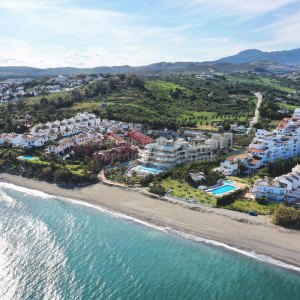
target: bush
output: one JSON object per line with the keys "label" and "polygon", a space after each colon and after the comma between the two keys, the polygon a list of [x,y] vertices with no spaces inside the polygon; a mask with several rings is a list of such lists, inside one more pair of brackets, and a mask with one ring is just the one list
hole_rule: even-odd
{"label": "bush", "polygon": [[216,205],[219,206],[225,206],[233,203],[240,195],[246,191],[246,189],[238,190],[237,190],[227,195],[221,196],[223,197],[218,197],[217,200]]}
{"label": "bush", "polygon": [[162,183],[156,182],[152,182],[149,186],[149,192],[159,195],[165,195],[166,191],[164,187],[160,184]]}
{"label": "bush", "polygon": [[144,187],[146,187],[153,181],[154,177],[152,174],[148,174],[150,175],[147,175],[143,177],[141,177],[140,182],[140,184]]}
{"label": "bush", "polygon": [[49,167],[44,167],[40,172],[38,175],[38,178],[42,180],[44,179],[45,180],[52,181],[53,179],[53,172],[52,168],[48,166]]}
{"label": "bush", "polygon": [[64,183],[69,181],[70,180],[72,176],[70,171],[66,169],[58,169],[54,174],[54,178],[56,182],[64,182]]}
{"label": "bush", "polygon": [[296,208],[290,207],[279,206],[275,211],[273,215],[273,223],[275,224],[284,226],[289,227],[300,228],[300,210]]}
{"label": "bush", "polygon": [[268,200],[264,197],[262,198],[257,198],[255,199],[258,204],[264,205],[268,205],[269,204]]}

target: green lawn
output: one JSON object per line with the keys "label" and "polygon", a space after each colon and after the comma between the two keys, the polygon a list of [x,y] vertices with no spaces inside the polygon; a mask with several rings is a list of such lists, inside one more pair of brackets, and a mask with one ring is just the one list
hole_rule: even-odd
{"label": "green lawn", "polygon": [[224,207],[224,208],[233,210],[247,213],[249,211],[255,211],[257,214],[262,215],[271,215],[279,204],[271,203],[267,205],[263,205],[258,203],[254,200],[249,201],[241,200],[236,200],[235,202],[231,204]]}
{"label": "green lawn", "polygon": [[[68,169],[72,174],[83,176],[85,173],[85,172],[81,166],[82,165],[76,164],[65,164],[64,167]],[[26,162],[33,164],[46,165],[44,166],[50,165],[50,162],[46,161],[41,161],[38,157],[37,159],[31,160],[26,160]],[[61,165],[57,164],[56,164],[57,167]]]}
{"label": "green lawn", "polygon": [[216,203],[216,197],[215,197],[195,188],[194,188],[187,183],[182,183],[176,180],[175,180],[168,178],[162,181],[162,184],[164,188],[168,191],[170,191],[170,195],[180,198],[186,199],[187,198],[194,198],[197,202],[214,206]]}

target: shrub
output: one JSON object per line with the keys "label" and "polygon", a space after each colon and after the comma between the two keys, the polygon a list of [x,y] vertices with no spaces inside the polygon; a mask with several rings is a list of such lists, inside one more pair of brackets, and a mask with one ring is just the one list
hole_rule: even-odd
{"label": "shrub", "polygon": [[163,196],[166,192],[165,188],[160,184],[162,183],[160,183],[156,181],[157,182],[152,182],[149,186],[149,191],[152,193],[159,195]]}
{"label": "shrub", "polygon": [[141,185],[145,187],[146,187],[153,181],[154,177],[152,174],[148,174],[150,175],[147,175],[143,177],[141,177],[140,182]]}
{"label": "shrub", "polygon": [[264,197],[260,198],[257,198],[255,199],[258,204],[264,205],[268,205],[269,204],[268,200]]}
{"label": "shrub", "polygon": [[46,167],[42,168],[39,172],[38,171],[37,178],[41,180],[46,180],[50,181],[53,180],[53,171],[51,167]]}
{"label": "shrub", "polygon": [[237,190],[227,195],[222,196],[217,198],[216,206],[225,206],[233,203],[237,198],[239,196],[247,190],[247,189],[248,188],[244,189]]}
{"label": "shrub", "polygon": [[71,178],[71,174],[69,170],[65,169],[58,169],[54,174],[54,178],[56,182],[68,182]]}
{"label": "shrub", "polygon": [[300,228],[300,210],[296,208],[292,207],[289,207],[279,206],[275,211],[273,215],[273,223],[279,225],[290,227]]}

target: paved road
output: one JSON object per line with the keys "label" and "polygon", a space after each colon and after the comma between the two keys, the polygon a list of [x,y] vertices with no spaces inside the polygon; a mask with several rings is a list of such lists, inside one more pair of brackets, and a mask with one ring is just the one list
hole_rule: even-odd
{"label": "paved road", "polygon": [[255,112],[255,116],[253,118],[250,122],[250,126],[248,127],[253,128],[254,125],[258,122],[259,114],[259,109],[261,105],[262,101],[263,98],[261,93],[255,93],[255,97],[256,96],[258,100],[256,106]]}

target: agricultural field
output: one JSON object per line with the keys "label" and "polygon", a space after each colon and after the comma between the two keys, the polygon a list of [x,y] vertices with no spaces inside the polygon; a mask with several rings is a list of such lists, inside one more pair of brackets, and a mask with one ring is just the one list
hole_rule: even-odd
{"label": "agricultural field", "polygon": [[252,85],[260,86],[263,88],[269,88],[288,93],[294,93],[296,92],[296,88],[294,86],[290,86],[286,85],[285,84],[280,82],[278,79],[264,76],[260,76],[248,75],[228,75],[227,79],[232,82],[237,82]]}

